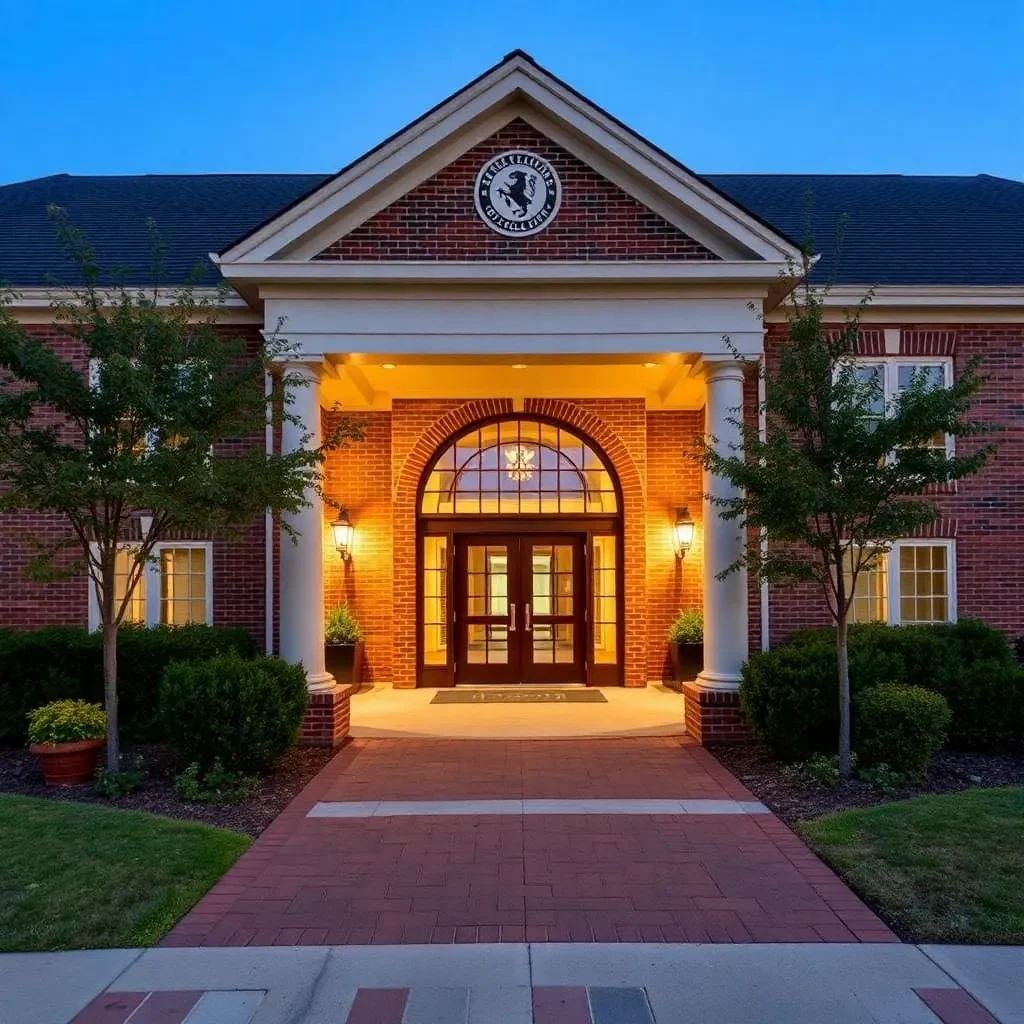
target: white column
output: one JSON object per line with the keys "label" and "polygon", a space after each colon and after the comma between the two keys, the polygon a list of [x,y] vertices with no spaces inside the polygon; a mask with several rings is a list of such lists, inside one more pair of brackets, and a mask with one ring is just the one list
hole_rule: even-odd
{"label": "white column", "polygon": [[[285,515],[285,519],[299,534],[294,542],[286,533],[282,535],[280,562],[280,655],[284,660],[302,663],[306,671],[308,688],[312,691],[331,690],[336,684],[334,678],[325,668],[324,634],[323,541],[323,501],[317,493],[307,493],[310,505],[297,513]],[[316,448],[321,442],[320,374],[323,364],[312,362],[288,362],[282,367],[289,376],[305,380],[307,384],[290,389],[291,402],[287,410],[302,422],[298,423],[284,422],[282,429],[282,452],[296,451],[305,445]]]}
{"label": "white column", "polygon": [[[707,495],[721,498],[733,496],[739,492],[728,481],[705,470],[703,474],[703,519],[704,541],[703,581],[704,593],[704,667],[697,680],[698,684],[708,689],[731,690],[738,688],[741,668],[748,653],[748,611],[747,574],[745,569],[730,574],[722,581],[717,575],[741,557],[745,549],[743,531],[736,521],[723,521]],[[742,364],[735,361],[705,362],[704,369],[706,385],[705,429],[707,436],[715,438],[715,449],[725,454],[742,448],[742,430],[730,418],[742,421],[744,372]]]}

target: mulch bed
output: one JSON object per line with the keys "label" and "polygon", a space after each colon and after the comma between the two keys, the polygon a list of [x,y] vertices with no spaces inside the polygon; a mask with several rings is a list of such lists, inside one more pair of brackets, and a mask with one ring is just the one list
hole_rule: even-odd
{"label": "mulch bed", "polygon": [[144,768],[148,775],[142,789],[115,801],[96,795],[91,784],[48,789],[32,754],[23,750],[0,750],[0,794],[6,793],[88,803],[98,803],[117,808],[138,810],[169,817],[203,822],[257,836],[328,762],[335,752],[324,748],[296,747],[286,753],[276,767],[263,778],[257,792],[248,801],[231,804],[192,803],[180,800],[174,792],[174,764],[166,748],[159,745],[125,746],[123,756],[124,765]]}
{"label": "mulch bed", "polygon": [[789,825],[835,811],[879,804],[926,794],[948,793],[975,787],[1024,786],[1024,757],[1015,755],[964,753],[945,751],[936,754],[924,783],[899,788],[891,794],[882,793],[868,783],[857,780],[832,788],[816,783],[802,785],[787,777],[784,765],[766,748],[753,741],[713,747],[710,752],[758,798]]}

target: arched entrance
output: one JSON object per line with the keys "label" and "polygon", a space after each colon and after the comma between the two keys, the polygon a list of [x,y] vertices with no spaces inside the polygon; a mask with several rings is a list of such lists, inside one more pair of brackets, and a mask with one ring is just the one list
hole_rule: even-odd
{"label": "arched entrance", "polygon": [[478,422],[448,440],[427,464],[418,492],[417,676],[422,685],[583,683],[603,686],[622,683],[622,494],[609,459],[591,439],[555,420],[534,416],[501,416]]}

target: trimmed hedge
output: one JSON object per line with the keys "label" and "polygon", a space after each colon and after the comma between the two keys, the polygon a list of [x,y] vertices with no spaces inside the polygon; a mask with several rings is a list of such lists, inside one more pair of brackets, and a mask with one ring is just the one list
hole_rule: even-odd
{"label": "trimmed hedge", "polygon": [[[0,744],[22,745],[26,741],[27,715],[35,707],[60,699],[78,699],[103,704],[102,635],[75,627],[51,627],[32,631],[0,630]],[[118,632],[119,722],[122,739],[139,742],[163,739],[158,713],[159,687],[164,668],[172,661],[194,661],[232,652],[247,658],[257,654],[254,639],[245,630],[195,625],[173,627],[123,626]]]}
{"label": "trimmed hedge", "polygon": [[201,774],[210,771],[218,761],[228,772],[261,773],[270,768],[296,741],[307,704],[308,692],[303,668],[272,657],[244,659],[234,654],[202,661],[170,664],[165,670],[160,690],[160,713],[170,745],[183,765],[198,764]]}
{"label": "trimmed hedge", "polygon": [[[958,623],[900,627],[872,624],[852,625],[849,634],[851,696],[882,682],[920,686],[945,696],[953,716],[947,745],[958,749],[998,751],[1024,748],[1024,672],[1004,634],[976,620],[962,620]],[[838,687],[834,629],[799,630],[786,644],[770,651],[752,654],[742,673],[741,702],[751,730],[781,757],[797,761],[835,748],[838,731]]]}
{"label": "trimmed hedge", "polygon": [[854,706],[855,733],[853,746],[861,763],[867,766],[885,764],[900,773],[918,780],[925,775],[932,755],[943,746],[952,716],[947,702],[942,695],[921,687],[887,683],[869,687],[859,693]]}

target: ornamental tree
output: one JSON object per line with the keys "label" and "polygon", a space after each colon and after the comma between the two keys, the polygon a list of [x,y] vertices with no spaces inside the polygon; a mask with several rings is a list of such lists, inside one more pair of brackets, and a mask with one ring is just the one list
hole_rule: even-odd
{"label": "ornamental tree", "polygon": [[[117,635],[146,566],[154,558],[156,545],[172,536],[231,536],[266,513],[294,513],[309,504],[308,494],[319,490],[325,453],[361,436],[361,425],[343,416],[321,445],[284,453],[266,451],[265,426],[298,421],[289,411],[295,388],[304,385],[301,377],[280,370],[289,346],[277,336],[254,344],[229,335],[218,324],[226,292],[210,299],[187,284],[170,292],[104,285],[89,247],[60,211],[51,209],[57,231],[78,263],[84,283],[52,304],[54,324],[79,350],[69,362],[15,320],[8,309],[14,295],[0,296],[0,509],[56,514],[68,523],[65,540],[34,539],[36,550],[28,568],[30,577],[43,581],[86,573],[95,594],[102,634],[108,769],[119,771],[117,696]],[[118,588],[115,569],[118,551],[127,551],[127,576]],[[272,373],[275,387],[265,388],[266,373]]]}
{"label": "ornamental tree", "polygon": [[887,399],[881,374],[856,358],[859,318],[869,295],[837,332],[826,330],[823,297],[806,283],[807,264],[803,284],[787,301],[787,333],[772,368],[758,364],[765,397],[759,408],[766,425],[763,438],[757,424],[742,421],[742,409],[731,422],[742,430],[743,450],[717,450],[714,437],[700,440],[700,459],[707,470],[730,481],[738,489],[737,496],[711,499],[724,519],[739,522],[749,540],[743,556],[722,573],[723,577],[745,565],[756,578],[784,585],[812,582],[821,589],[836,630],[840,724],[838,743],[840,777],[850,778],[850,694],[847,643],[848,621],[858,579],[900,539],[938,518],[933,499],[937,486],[978,473],[992,453],[993,445],[973,443],[947,450],[945,438],[970,438],[993,428],[972,418],[973,405],[983,380],[978,374],[978,360],[969,361],[950,386],[917,372],[907,388]]}

